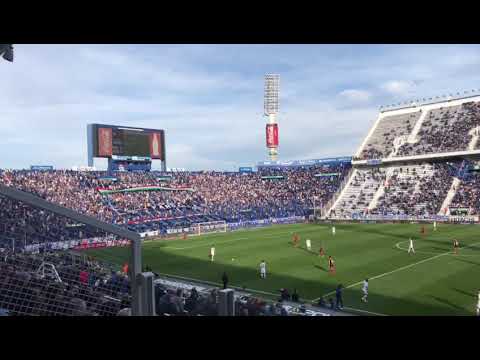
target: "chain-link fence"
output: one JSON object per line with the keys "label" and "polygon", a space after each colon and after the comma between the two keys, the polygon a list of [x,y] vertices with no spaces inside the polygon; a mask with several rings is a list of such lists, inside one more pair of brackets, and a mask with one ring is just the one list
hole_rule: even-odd
{"label": "chain-link fence", "polygon": [[47,202],[36,196],[0,185],[0,311],[1,315],[66,316],[73,315],[94,316],[143,315],[139,291],[139,275],[141,271],[141,248],[138,234],[123,229],[74,212],[70,210]]}

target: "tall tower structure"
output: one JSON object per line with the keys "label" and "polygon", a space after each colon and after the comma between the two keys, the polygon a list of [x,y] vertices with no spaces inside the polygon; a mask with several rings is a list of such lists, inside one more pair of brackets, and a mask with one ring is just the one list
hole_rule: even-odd
{"label": "tall tower structure", "polygon": [[265,77],[264,100],[264,115],[268,117],[266,127],[266,146],[268,150],[268,154],[271,161],[276,161],[278,154],[279,136],[278,129],[277,116],[279,109],[279,85],[280,77],[276,74],[266,74]]}

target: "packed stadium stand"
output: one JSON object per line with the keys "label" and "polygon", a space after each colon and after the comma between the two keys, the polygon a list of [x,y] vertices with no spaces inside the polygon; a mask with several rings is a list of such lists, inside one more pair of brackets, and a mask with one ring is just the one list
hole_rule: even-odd
{"label": "packed stadium stand", "polygon": [[400,114],[391,114],[387,112],[381,112],[377,121],[357,154],[357,159],[378,159],[431,154],[478,150],[480,146],[478,140],[480,133],[480,108],[479,99],[461,99],[453,101],[435,104],[393,111]]}
{"label": "packed stadium stand", "polygon": [[49,201],[98,218],[104,221],[121,225],[137,232],[157,230],[162,234],[166,234],[168,229],[184,228],[196,223],[223,220],[229,223],[272,218],[285,218],[293,216],[307,216],[313,212],[314,202],[323,203],[328,201],[351,166],[342,164],[334,166],[316,166],[297,169],[269,169],[250,174],[211,172],[189,172],[170,174],[167,181],[163,173],[117,173],[114,178],[106,176],[105,172],[46,171],[4,171],[0,176],[0,183],[35,194]]}
{"label": "packed stadium stand", "polygon": [[377,120],[353,158],[353,170],[346,186],[333,195],[336,200],[330,204],[325,211],[330,217],[347,219],[369,216],[402,216],[430,218],[435,215],[442,216],[451,215],[450,209],[464,209],[463,214],[479,216],[476,186],[478,182],[476,173],[466,176],[466,169],[470,167],[472,162],[480,158],[479,144],[480,126],[480,97],[453,100],[386,111],[381,111]]}
{"label": "packed stadium stand", "polygon": [[420,117],[421,113],[422,112],[418,111],[417,112],[390,116],[383,117],[375,128],[361,154],[361,158],[367,159],[370,158],[381,158],[388,157],[394,149],[396,139],[407,136],[411,133],[413,127]]}

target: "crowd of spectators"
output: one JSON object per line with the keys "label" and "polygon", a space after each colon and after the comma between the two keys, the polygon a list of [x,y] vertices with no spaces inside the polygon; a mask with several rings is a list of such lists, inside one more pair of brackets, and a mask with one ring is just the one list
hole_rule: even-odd
{"label": "crowd of spectators", "polygon": [[18,253],[2,254],[0,262],[0,309],[10,315],[69,316],[106,316],[125,315],[129,314],[131,306],[130,283],[127,275],[92,259],[79,258],[64,252],[38,254]]}
{"label": "crowd of spectators", "polygon": [[468,212],[468,215],[476,215],[480,214],[480,176],[476,173],[467,177],[462,180],[450,205],[450,208],[466,208]]}
{"label": "crowd of spectators", "polygon": [[453,180],[450,167],[444,163],[435,163],[431,164],[424,164],[420,166],[402,166],[395,168],[392,174],[386,180],[384,193],[378,200],[377,206],[369,212],[370,214],[391,215],[398,215],[421,216],[436,215],[439,211]]}
{"label": "crowd of spectators", "polygon": [[[305,216],[312,213],[314,206],[320,206],[328,201],[336,191],[343,178],[350,168],[350,163],[334,166],[324,166],[290,169],[269,169],[250,174],[215,172],[188,172],[169,174],[155,173],[115,173],[114,178],[107,178],[105,172],[43,171],[5,171],[0,174],[0,183],[35,194],[47,200],[108,222],[123,225],[137,231],[158,230],[164,233],[169,226],[187,226],[192,223],[220,220],[234,222],[294,216]],[[172,190],[127,192],[122,190],[151,186],[167,187]],[[101,190],[112,190],[117,192],[105,193]],[[334,174],[327,176],[315,176],[323,174]]]}
{"label": "crowd of spectators", "polygon": [[[416,141],[412,143],[404,141],[394,156],[411,156],[427,154],[463,151],[467,151],[474,136],[480,136],[480,102],[467,102],[459,105],[430,110],[423,121],[416,137]],[[382,126],[388,117],[382,120],[379,125],[380,130],[376,129],[365,146],[360,156],[354,160],[387,158],[393,151],[395,139],[405,138],[412,132],[414,123],[418,120],[418,116],[413,116],[420,113],[415,113],[410,116],[397,116],[395,128]],[[473,147],[480,150],[480,141]]]}
{"label": "crowd of spectators", "polygon": [[431,110],[426,118],[423,122],[417,137],[418,141],[412,144],[404,144],[400,148],[396,156],[403,156],[460,151],[468,150],[469,144],[473,136],[472,131],[480,126],[480,104],[473,102],[469,102],[458,106],[454,106],[450,108],[441,108],[437,110]]}

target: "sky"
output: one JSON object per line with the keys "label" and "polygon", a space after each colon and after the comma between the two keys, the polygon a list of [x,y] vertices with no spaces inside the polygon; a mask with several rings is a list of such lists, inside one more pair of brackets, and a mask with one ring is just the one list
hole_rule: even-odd
{"label": "sky", "polygon": [[[167,45],[28,45],[15,45],[15,62],[0,61],[0,168],[28,168],[32,165],[52,165],[57,168],[87,165],[86,124],[98,123],[165,129],[167,166],[192,170],[232,170],[268,159],[265,143],[265,118],[263,114],[263,84],[266,72],[280,74],[279,160],[298,160],[353,155],[377,118],[380,106],[410,100],[478,89],[480,82],[480,47],[475,45]],[[96,167],[107,166],[105,161],[96,161]]]}

